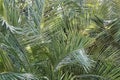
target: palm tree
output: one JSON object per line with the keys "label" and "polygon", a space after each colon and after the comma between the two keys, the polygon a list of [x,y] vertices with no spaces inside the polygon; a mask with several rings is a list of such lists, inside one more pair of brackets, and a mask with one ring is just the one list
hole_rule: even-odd
{"label": "palm tree", "polygon": [[119,48],[119,19],[119,3],[118,5],[119,0],[61,0],[22,0],[0,0],[0,58],[0,79],[3,80],[80,80],[119,80],[120,76],[119,53],[120,53]]}

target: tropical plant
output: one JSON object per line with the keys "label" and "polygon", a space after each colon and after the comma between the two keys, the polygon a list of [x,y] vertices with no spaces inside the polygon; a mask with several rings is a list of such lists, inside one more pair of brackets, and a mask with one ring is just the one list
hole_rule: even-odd
{"label": "tropical plant", "polygon": [[120,67],[119,63],[120,59],[120,49],[119,51],[120,45],[120,30],[119,25],[120,27],[119,12],[119,0],[0,0],[0,79],[3,80],[120,80]]}

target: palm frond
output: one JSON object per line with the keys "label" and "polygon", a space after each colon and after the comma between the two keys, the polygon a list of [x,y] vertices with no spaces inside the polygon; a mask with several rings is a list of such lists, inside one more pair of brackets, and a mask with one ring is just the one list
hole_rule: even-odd
{"label": "palm frond", "polygon": [[61,67],[69,65],[77,65],[82,66],[85,70],[87,73],[93,65],[94,61],[89,58],[88,57],[86,54],[84,49],[78,49],[80,50],[76,50],[69,54],[70,55],[66,57],[60,62],[59,63],[56,67],[56,70],[59,70]]}
{"label": "palm frond", "polygon": [[7,73],[0,73],[0,79],[3,80],[9,80],[7,79],[12,80],[39,80],[32,75],[33,74],[25,73],[19,73],[7,72],[9,73],[5,72]]}
{"label": "palm frond", "polygon": [[17,38],[16,38],[14,33],[12,32],[17,32],[17,30],[16,29],[18,28],[13,28],[15,27],[9,25],[6,21],[2,20],[1,21],[1,27],[0,25],[1,29],[1,35],[5,37],[3,37],[4,39],[1,45],[2,47],[2,44],[7,45],[7,47],[11,48],[10,49],[5,51],[9,54],[10,54],[10,53],[14,55],[14,56],[17,55],[17,58],[21,61],[22,61],[23,64],[21,65],[24,66],[24,69],[26,65],[27,67],[29,65],[28,60],[24,51],[18,41]]}

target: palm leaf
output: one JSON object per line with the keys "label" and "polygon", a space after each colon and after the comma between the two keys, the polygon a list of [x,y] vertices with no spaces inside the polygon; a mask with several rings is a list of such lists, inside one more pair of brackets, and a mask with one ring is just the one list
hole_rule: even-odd
{"label": "palm leaf", "polygon": [[34,80],[32,79],[37,80],[39,79],[35,78],[32,74],[26,73],[22,73],[24,74],[20,73],[16,73],[10,72],[8,73],[0,73],[0,79],[3,80],[9,80],[7,79],[12,80]]}

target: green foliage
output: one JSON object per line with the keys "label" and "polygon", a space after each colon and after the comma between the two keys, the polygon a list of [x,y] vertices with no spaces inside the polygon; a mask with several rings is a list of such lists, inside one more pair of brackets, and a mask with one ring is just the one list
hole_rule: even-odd
{"label": "green foliage", "polygon": [[1,73],[0,75],[0,79],[3,80],[39,80],[36,78],[32,75],[28,73]]}
{"label": "green foliage", "polygon": [[120,26],[119,14],[120,10],[119,5],[119,0],[23,0],[25,1],[19,0],[4,0],[0,0],[0,79],[3,80],[61,80],[120,80],[120,57],[119,59],[120,53],[120,30],[119,26]]}
{"label": "green foliage", "polygon": [[4,8],[3,3],[4,5],[3,0],[0,0],[0,16],[3,16],[4,12],[3,14],[4,11]]}

